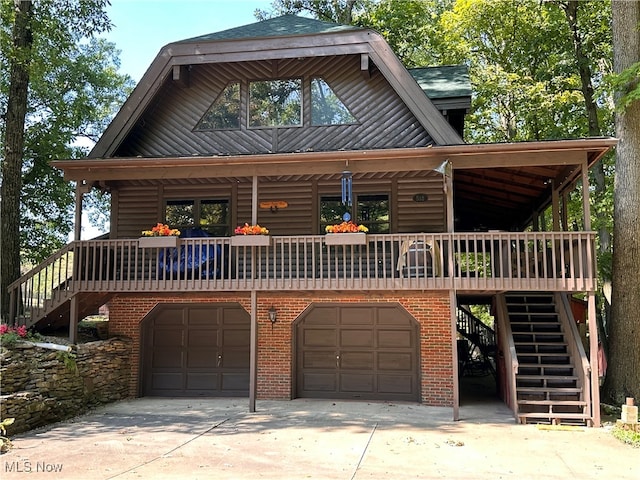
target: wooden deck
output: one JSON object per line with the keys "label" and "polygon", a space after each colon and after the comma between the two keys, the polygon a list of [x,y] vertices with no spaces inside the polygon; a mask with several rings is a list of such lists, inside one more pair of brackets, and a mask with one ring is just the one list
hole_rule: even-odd
{"label": "wooden deck", "polygon": [[443,290],[454,289],[459,292],[535,291],[594,291],[596,284],[594,232],[541,232],[529,233],[495,232],[490,233],[422,234],[369,234],[363,237],[332,237],[329,242],[326,235],[304,236],[283,236],[255,239],[263,245],[239,244],[230,237],[179,239],[176,247],[142,247],[137,239],[78,241],[71,243],[11,285],[11,316],[37,316],[79,293],[96,292],[248,291],[253,290]]}

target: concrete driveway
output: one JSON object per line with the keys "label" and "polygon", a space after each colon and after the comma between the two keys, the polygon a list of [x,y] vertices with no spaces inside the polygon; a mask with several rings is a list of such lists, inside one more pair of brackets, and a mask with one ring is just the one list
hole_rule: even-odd
{"label": "concrete driveway", "polygon": [[319,400],[257,401],[257,413],[248,413],[248,399],[176,399],[140,398],[111,404],[69,421],[14,437],[12,450],[0,457],[0,478],[59,479],[289,479],[397,479],[420,478],[475,479],[639,479],[640,475],[640,451],[620,443],[605,430],[576,427],[561,429],[515,424],[509,410],[502,403],[488,402],[460,407],[460,421],[452,422],[452,410],[407,403]]}

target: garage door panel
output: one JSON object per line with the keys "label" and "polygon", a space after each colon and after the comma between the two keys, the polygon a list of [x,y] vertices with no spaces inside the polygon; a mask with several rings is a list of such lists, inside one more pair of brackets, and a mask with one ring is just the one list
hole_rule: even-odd
{"label": "garage door panel", "polygon": [[303,354],[302,363],[302,367],[306,369],[316,368],[325,369],[332,369],[336,367],[336,353],[331,351],[305,351]]}
{"label": "garage door panel", "polygon": [[409,349],[413,347],[412,336],[413,338],[412,331],[408,330],[379,330],[377,333],[377,343],[379,348],[405,348]]}
{"label": "garage door panel", "polygon": [[187,374],[187,381],[186,390],[215,390],[219,389],[218,383],[218,375],[211,373],[206,373],[191,373]]}
{"label": "garage door panel", "polygon": [[191,326],[205,325],[210,326],[218,326],[218,311],[210,308],[191,308],[188,312],[188,324]]}
{"label": "garage door panel", "polygon": [[377,314],[377,324],[381,326],[392,325],[396,328],[400,328],[404,326],[408,328],[413,328],[413,320],[407,316],[409,315],[395,307],[383,307],[378,309]]}
{"label": "garage door panel", "polygon": [[250,354],[249,350],[243,351],[227,350],[222,353],[222,361],[221,368],[244,368],[248,369],[250,366]]}
{"label": "garage door panel", "polygon": [[165,327],[161,329],[156,329],[153,333],[153,347],[166,347],[178,345],[182,345],[184,340],[184,330],[181,328],[172,328],[170,329]]}
{"label": "garage door panel", "polygon": [[173,373],[162,373],[154,374],[151,379],[151,385],[154,390],[179,390],[183,388],[183,376],[181,372],[177,372]]}
{"label": "garage door panel", "polygon": [[333,392],[337,389],[336,377],[334,373],[305,373],[302,380],[303,382],[303,389],[312,392]]}
{"label": "garage door panel", "polygon": [[370,329],[340,329],[340,347],[374,347],[374,332]]}
{"label": "garage door panel", "polygon": [[346,373],[340,375],[340,386],[342,392],[359,393],[365,393],[374,394],[374,374],[352,374]]}
{"label": "garage door panel", "polygon": [[408,353],[386,352],[379,352],[377,357],[378,359],[378,369],[386,371],[392,370],[401,372],[404,371],[409,372],[414,369],[414,363],[412,360],[412,355]]}
{"label": "garage door panel", "polygon": [[232,329],[227,329],[223,330],[222,339],[222,344],[225,348],[228,347],[245,347],[249,344],[250,338],[250,332],[246,329],[236,329],[235,327]]}
{"label": "garage door panel", "polygon": [[217,351],[210,349],[200,349],[190,348],[186,353],[187,358],[186,365],[186,369],[199,368],[206,368],[215,369],[217,366]]}
{"label": "garage door panel", "polygon": [[249,319],[248,314],[244,309],[238,306],[239,307],[225,307],[221,309],[221,323],[226,326],[237,325],[247,325],[248,319]]}
{"label": "garage door panel", "polygon": [[228,392],[234,392],[248,390],[249,388],[249,377],[242,373],[225,373],[220,376],[222,381],[221,390]]}
{"label": "garage door panel", "polygon": [[154,319],[155,326],[160,326],[167,325],[174,326],[182,324],[184,320],[183,312],[183,308],[179,307],[166,307],[160,312],[158,312]]}
{"label": "garage door panel", "polygon": [[330,347],[334,348],[337,346],[336,335],[336,330],[332,329],[319,329],[311,328],[306,330],[303,335],[303,345],[306,347]]}
{"label": "garage door panel", "polygon": [[167,347],[153,352],[152,361],[152,368],[156,369],[161,368],[181,368],[183,360],[183,351],[181,347],[175,348]]}
{"label": "garage door panel", "polygon": [[218,330],[205,329],[201,329],[189,329],[187,333],[187,347],[196,347],[216,345],[217,344]]}
{"label": "garage door panel", "polygon": [[336,307],[314,307],[305,317],[305,324],[309,326],[321,325],[334,326],[338,324],[338,311]]}
{"label": "garage door panel", "polygon": [[341,324],[345,326],[356,325],[367,325],[371,326],[375,323],[375,319],[371,308],[366,307],[362,308],[358,307],[352,307],[350,308],[341,310]]}
{"label": "garage door panel", "polygon": [[348,352],[342,351],[340,355],[340,368],[343,369],[370,370],[374,369],[374,351],[364,352]]}
{"label": "garage door panel", "polygon": [[413,377],[409,375],[378,375],[377,379],[378,381],[378,391],[387,394],[395,394],[410,395],[413,391],[415,389]]}

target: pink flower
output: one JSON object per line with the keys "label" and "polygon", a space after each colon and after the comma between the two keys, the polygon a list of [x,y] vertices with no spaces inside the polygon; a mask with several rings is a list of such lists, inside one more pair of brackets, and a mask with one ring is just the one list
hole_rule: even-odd
{"label": "pink flower", "polygon": [[8,325],[4,324],[0,324],[0,335],[7,333],[9,330],[9,329]]}

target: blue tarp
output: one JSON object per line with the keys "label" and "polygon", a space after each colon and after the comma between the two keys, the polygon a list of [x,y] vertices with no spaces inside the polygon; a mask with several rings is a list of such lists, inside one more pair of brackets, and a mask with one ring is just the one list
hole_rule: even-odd
{"label": "blue tarp", "polygon": [[[173,278],[214,278],[220,276],[222,256],[221,255],[221,249],[219,245],[206,245],[182,245],[176,248],[171,248],[160,250],[158,257],[159,269],[167,274],[173,274]],[[198,238],[211,236],[205,231],[198,228],[193,228],[182,231],[180,238]]]}

